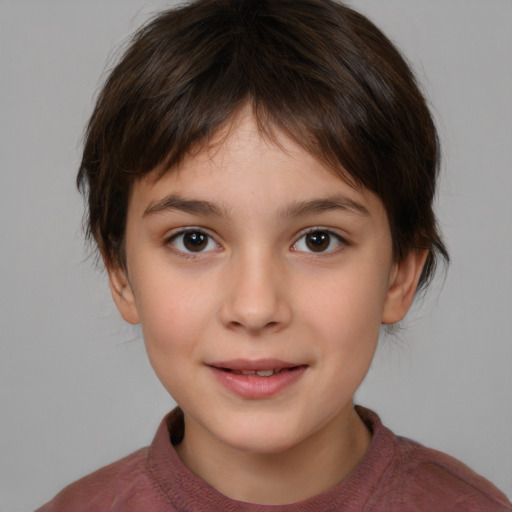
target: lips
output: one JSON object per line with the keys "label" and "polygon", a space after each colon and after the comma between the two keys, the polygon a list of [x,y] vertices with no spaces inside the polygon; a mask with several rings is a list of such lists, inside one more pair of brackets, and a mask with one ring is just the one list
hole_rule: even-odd
{"label": "lips", "polygon": [[243,398],[255,399],[271,397],[283,391],[297,382],[303,375],[308,367],[304,364],[297,364],[274,359],[269,359],[253,361],[238,359],[234,360],[212,363],[207,365],[219,383],[229,391]]}

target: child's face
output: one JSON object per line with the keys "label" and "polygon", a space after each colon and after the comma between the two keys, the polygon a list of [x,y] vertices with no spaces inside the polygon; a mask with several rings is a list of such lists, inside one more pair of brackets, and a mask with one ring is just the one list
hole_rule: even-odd
{"label": "child's face", "polygon": [[[409,307],[423,258],[413,255],[399,265],[393,263],[391,238],[386,212],[380,200],[371,192],[352,188],[296,144],[283,136],[280,141],[283,149],[261,138],[252,118],[247,114],[223,143],[186,160],[178,172],[170,172],[158,180],[147,178],[135,184],[130,198],[126,230],[127,278],[121,269],[110,270],[113,295],[124,318],[131,323],[141,322],[148,355],[157,376],[186,414],[186,440],[194,436],[249,452],[274,453],[293,447],[333,426],[346,425],[353,413],[352,398],[371,364],[382,322],[391,323],[400,320]],[[283,370],[273,376],[242,375],[241,370]]]}

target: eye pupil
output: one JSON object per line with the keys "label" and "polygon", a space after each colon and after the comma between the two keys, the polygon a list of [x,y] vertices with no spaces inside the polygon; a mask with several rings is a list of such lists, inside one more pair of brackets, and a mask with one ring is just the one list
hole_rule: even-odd
{"label": "eye pupil", "polygon": [[320,252],[328,248],[330,241],[330,237],[329,233],[321,231],[310,233],[306,236],[306,244],[311,251]]}
{"label": "eye pupil", "polygon": [[191,251],[196,252],[200,251],[205,248],[208,242],[208,238],[206,234],[201,232],[188,232],[183,235],[183,243],[187,250]]}

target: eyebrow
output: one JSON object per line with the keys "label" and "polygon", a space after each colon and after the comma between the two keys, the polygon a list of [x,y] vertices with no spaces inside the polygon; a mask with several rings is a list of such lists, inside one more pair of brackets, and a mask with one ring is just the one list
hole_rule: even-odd
{"label": "eyebrow", "polygon": [[310,214],[316,214],[333,210],[342,210],[364,216],[370,216],[370,212],[365,206],[358,202],[343,196],[331,196],[331,197],[315,199],[306,201],[302,201],[293,203],[281,212],[281,217],[285,218],[298,217]]}
{"label": "eyebrow", "polygon": [[143,217],[163,212],[169,210],[177,210],[196,215],[205,216],[211,216],[226,217],[225,211],[218,206],[208,201],[182,198],[175,195],[170,195],[154,204],[150,204],[143,213]]}
{"label": "eyebrow", "polygon": [[[322,198],[305,201],[294,202],[279,213],[280,218],[291,218],[320,213],[333,210],[342,210],[369,217],[370,213],[366,207],[358,202],[343,196],[331,196],[333,197]],[[226,210],[209,201],[183,198],[176,195],[169,195],[154,204],[150,204],[143,213],[143,217],[156,214],[170,210],[176,210],[181,211],[195,215],[208,216],[227,217]]]}

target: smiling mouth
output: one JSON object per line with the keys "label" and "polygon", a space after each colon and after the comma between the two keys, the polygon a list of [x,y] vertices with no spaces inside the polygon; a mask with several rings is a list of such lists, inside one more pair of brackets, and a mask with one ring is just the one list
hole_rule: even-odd
{"label": "smiling mouth", "polygon": [[293,367],[282,368],[276,369],[254,370],[239,370],[227,368],[217,368],[220,370],[237,375],[247,376],[270,377],[274,375],[281,374],[281,373],[293,371],[299,368],[299,366],[295,366]]}
{"label": "smiling mouth", "polygon": [[242,359],[219,362],[207,365],[218,382],[231,393],[245,399],[267,399],[280,393],[300,380],[308,368],[308,364],[298,364],[275,359],[263,359],[258,361]]}

